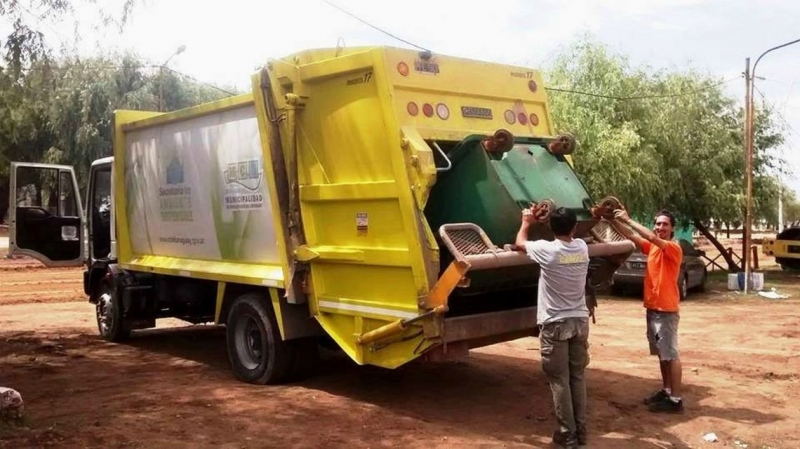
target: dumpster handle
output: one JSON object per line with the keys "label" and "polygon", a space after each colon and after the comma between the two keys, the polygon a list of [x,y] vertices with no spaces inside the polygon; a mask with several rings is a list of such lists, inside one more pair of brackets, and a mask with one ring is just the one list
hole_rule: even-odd
{"label": "dumpster handle", "polygon": [[437,167],[436,170],[438,172],[449,171],[452,167],[452,163],[445,153],[444,152],[440,147],[436,141],[432,142],[432,143],[435,149],[440,153],[447,163],[447,167]]}

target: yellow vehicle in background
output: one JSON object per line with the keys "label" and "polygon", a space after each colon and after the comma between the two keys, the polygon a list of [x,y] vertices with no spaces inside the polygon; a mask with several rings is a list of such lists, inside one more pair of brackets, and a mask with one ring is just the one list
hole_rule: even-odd
{"label": "yellow vehicle in background", "polygon": [[775,257],[776,262],[780,265],[783,270],[800,270],[800,227],[796,226],[791,226],[778,233],[775,238],[769,239],[764,239],[762,246],[762,252],[766,255]]}
{"label": "yellow vehicle in background", "polygon": [[[97,160],[91,168],[84,210],[72,167],[13,163],[10,252],[34,256],[48,265],[86,265],[84,289],[96,308],[99,333],[111,342],[125,339],[132,330],[154,327],[158,318],[176,317],[189,322],[226,324],[229,359],[237,377],[251,383],[272,383],[290,379],[314,364],[320,339],[332,341],[358,363],[394,368],[423,356],[435,360],[465,355],[472,348],[535,334],[538,267],[521,254],[503,246],[514,241],[522,210],[535,201],[544,215],[554,205],[574,209],[579,216],[578,235],[591,242],[592,286],[607,281],[633,248],[591,214],[592,201],[568,161],[575,144],[568,136],[555,136],[540,73],[532,70],[393,48],[315,49],[272,61],[252,77],[252,93],[173,112],[115,111],[113,157]],[[546,223],[533,227],[530,238],[553,238]]]}

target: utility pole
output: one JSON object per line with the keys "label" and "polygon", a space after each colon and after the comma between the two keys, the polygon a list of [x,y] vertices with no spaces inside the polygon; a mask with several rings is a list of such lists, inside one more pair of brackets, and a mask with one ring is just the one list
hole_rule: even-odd
{"label": "utility pole", "polygon": [[[782,177],[779,171],[779,183],[778,190],[779,188],[778,197],[778,221],[777,232],[779,233],[783,231],[783,207],[782,198],[783,194]],[[783,169],[782,163],[779,170]]]}
{"label": "utility pole", "polygon": [[749,273],[749,266],[748,259],[750,240],[751,210],[751,186],[752,164],[752,149],[750,140],[752,132],[751,87],[752,79],[750,73],[750,57],[746,58],[745,77],[746,85],[745,108],[745,122],[744,127],[745,137],[744,141],[745,165],[745,194],[746,198],[745,217],[743,231],[742,268],[745,272],[744,283],[744,292],[746,293],[748,289]]}
{"label": "utility pole", "polygon": [[[782,200],[783,198],[784,192],[782,181],[783,183],[783,160],[781,160],[781,164],[778,172],[779,180],[778,212],[778,225],[777,232],[779,233],[783,231],[784,227],[783,202]],[[791,93],[795,83],[795,79],[791,83],[787,92],[787,97],[783,105],[783,114],[785,118],[786,112],[786,108],[791,97]]]}

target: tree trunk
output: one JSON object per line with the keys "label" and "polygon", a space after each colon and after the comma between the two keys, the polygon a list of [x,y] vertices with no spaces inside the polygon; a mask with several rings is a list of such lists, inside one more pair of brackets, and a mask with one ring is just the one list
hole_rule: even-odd
{"label": "tree trunk", "polygon": [[734,273],[741,271],[740,267],[735,263],[732,257],[721,244],[699,220],[693,220],[693,224],[700,233],[708,239],[721,254],[727,263],[729,272]]}
{"label": "tree trunk", "polygon": [[726,221],[726,230],[727,238],[730,239],[730,223],[727,223]]}

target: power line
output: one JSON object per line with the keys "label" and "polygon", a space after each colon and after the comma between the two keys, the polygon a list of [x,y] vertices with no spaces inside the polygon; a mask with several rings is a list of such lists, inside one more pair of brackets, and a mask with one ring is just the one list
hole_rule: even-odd
{"label": "power line", "polygon": [[322,0],[323,2],[345,14],[374,29],[386,35],[399,41],[407,44],[423,51],[429,52],[431,51],[420,46],[403,39],[383,29],[372,24],[350,12],[340,7],[332,2],[328,0]]}
{"label": "power line", "polygon": [[[19,68],[22,71],[54,71],[60,68],[70,68],[84,65],[81,63],[75,63],[57,62],[50,66],[32,66]],[[135,65],[94,65],[86,68],[99,69],[107,69],[112,70],[128,68],[157,68],[161,67],[160,65],[148,64],[137,64]],[[10,67],[4,66],[0,66],[0,70],[6,70]]]}
{"label": "power line", "polygon": [[[800,138],[800,135],[796,132],[788,121],[778,109],[766,98],[765,94],[761,91],[753,84],[753,87],[760,95],[766,104],[772,108],[772,109],[777,115],[791,135],[793,135],[798,138]],[[789,149],[793,154],[795,151],[794,146],[791,141],[784,139],[783,144],[789,148]],[[781,158],[783,158],[785,153],[782,145],[779,149],[781,153]],[[786,162],[784,158],[781,162],[781,167]],[[782,168],[778,168],[779,173],[782,169]]]}
{"label": "power line", "polygon": [[800,138],[800,134],[795,131],[794,129],[785,117],[780,111],[772,102],[768,100],[763,92],[754,85],[753,87],[760,95],[764,101],[764,102],[768,104],[783,123],[784,125],[789,131],[792,134],[796,137]]}
{"label": "power line", "polygon": [[[16,4],[21,10],[29,15],[42,25],[44,25],[56,34],[60,36],[67,41],[67,37],[62,34],[51,25],[42,18],[35,14],[22,4],[18,1],[15,1]],[[61,44],[64,45],[64,41],[61,41]]]}
{"label": "power line", "polygon": [[739,77],[736,77],[701,88],[689,91],[672,94],[635,95],[623,97],[587,92],[561,88],[545,87],[545,90],[563,93],[568,93],[588,96],[615,100],[624,101],[651,99],[675,98],[694,94],[715,88],[739,79]]}
{"label": "power line", "polygon": [[608,99],[619,100],[623,100],[623,98],[614,96],[594,93],[585,92],[561,88],[545,87],[546,90],[556,92],[577,94],[581,95],[594,97]]}
{"label": "power line", "polygon": [[[137,65],[106,65],[83,67],[86,68],[104,70],[137,69],[140,68],[161,68],[161,65],[147,64],[141,64]],[[212,84],[202,81],[187,74],[169,67],[162,67],[165,69],[199,84],[215,89],[232,96],[236,95],[236,94]],[[24,71],[41,70],[58,71],[59,68],[70,68],[80,66],[82,65],[79,63],[59,63],[51,67],[30,67],[21,69]],[[5,70],[9,68],[7,67],[0,66],[0,70]]]}
{"label": "power line", "polygon": [[[168,67],[163,68],[167,70],[180,75],[191,80],[196,83],[215,89],[232,96],[236,95],[236,94],[216,86],[199,80],[191,76]],[[156,66],[159,67],[161,66]]]}

